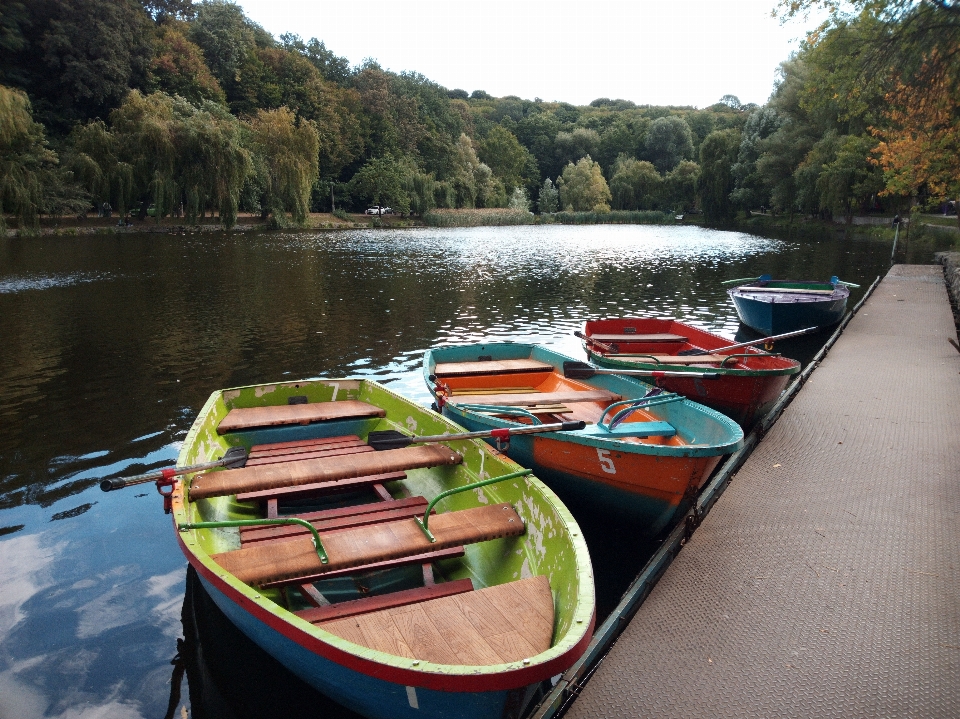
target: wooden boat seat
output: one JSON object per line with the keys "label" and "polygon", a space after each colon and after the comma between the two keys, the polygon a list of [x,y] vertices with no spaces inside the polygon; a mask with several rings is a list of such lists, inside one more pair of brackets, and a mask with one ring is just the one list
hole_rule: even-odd
{"label": "wooden boat seat", "polygon": [[523,534],[524,523],[508,503],[477,507],[434,515],[428,524],[436,540],[431,543],[415,520],[411,518],[324,533],[320,535],[329,560],[325,565],[321,563],[310,535],[273,542],[261,542],[212,556],[213,560],[240,580],[252,585],[306,575],[323,575],[327,572],[405,557],[455,546]]}
{"label": "wooden boat seat", "polygon": [[834,289],[825,290],[810,289],[775,287],[748,287],[743,286],[735,288],[737,291],[744,292],[778,293],[787,294],[802,294],[825,295],[830,295],[834,293]]}
{"label": "wooden boat seat", "polygon": [[514,359],[512,360],[500,360],[471,362],[439,363],[435,366],[434,374],[439,378],[472,375],[492,375],[512,373],[535,372],[550,372],[554,369],[550,363],[528,359]]}
{"label": "wooden boat seat", "polygon": [[707,364],[718,363],[730,358],[728,355],[719,355],[715,354],[682,356],[667,354],[652,354],[641,356],[619,355],[605,355],[607,357],[621,361],[652,364],[650,357],[656,358],[661,364],[682,365]]}
{"label": "wooden boat seat", "polygon": [[354,400],[231,409],[216,428],[219,434],[246,429],[286,425],[304,425],[320,421],[385,417],[385,410],[368,403]]}
{"label": "wooden boat seat", "polygon": [[380,475],[421,468],[459,464],[463,459],[461,455],[442,445],[424,445],[397,449],[293,461],[284,463],[209,472],[194,477],[189,490],[189,501],[212,497],[247,493]]}
{"label": "wooden boat seat", "polygon": [[687,342],[689,338],[671,333],[654,333],[652,334],[592,334],[588,338],[601,342],[643,343],[664,342]]}
{"label": "wooden boat seat", "polygon": [[548,577],[538,576],[503,584],[338,619],[319,622],[321,628],[356,644],[394,655],[443,664],[482,666],[521,661],[550,649],[554,628],[554,605]]}
{"label": "wooden boat seat", "polygon": [[569,390],[556,392],[542,393],[516,394],[511,393],[488,395],[459,395],[448,400],[452,403],[517,406],[560,404],[582,402],[614,402],[623,398],[619,395],[606,390]]}

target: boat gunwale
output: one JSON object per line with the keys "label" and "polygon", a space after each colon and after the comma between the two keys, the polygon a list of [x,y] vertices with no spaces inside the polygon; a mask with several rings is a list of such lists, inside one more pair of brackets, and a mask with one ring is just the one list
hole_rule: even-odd
{"label": "boat gunwale", "polygon": [[[178,532],[177,523],[187,521],[189,489],[179,482],[172,495],[173,524],[179,546],[191,565],[222,594],[256,619],[312,653],[346,668],[388,682],[448,692],[483,692],[515,689],[548,679],[566,670],[589,644],[596,618],[592,568],[586,543],[573,516],[552,490],[533,475],[522,478],[550,504],[563,524],[571,529],[567,534],[577,565],[573,571],[578,583],[568,629],[546,650],[522,661],[489,665],[463,665],[441,664],[394,655],[351,642],[303,619],[264,596],[259,590],[242,582],[217,564],[199,545],[196,530]],[[313,379],[226,388],[214,391],[204,404],[184,440],[181,450],[180,464],[223,393],[317,383],[368,382],[401,403],[412,404],[425,412],[430,411],[372,380],[361,378]],[[465,431],[448,418],[436,414],[453,432]],[[482,446],[483,451],[494,451],[481,440],[457,440]],[[515,464],[502,454],[498,459]]]}

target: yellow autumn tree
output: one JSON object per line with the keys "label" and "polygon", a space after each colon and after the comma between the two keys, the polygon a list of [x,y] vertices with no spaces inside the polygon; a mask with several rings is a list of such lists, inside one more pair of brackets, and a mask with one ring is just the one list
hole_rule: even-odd
{"label": "yellow autumn tree", "polygon": [[955,62],[945,63],[935,49],[929,55],[919,71],[909,84],[898,82],[886,98],[889,104],[882,127],[872,128],[872,132],[880,141],[875,150],[886,184],[883,194],[915,194],[923,187],[934,198],[960,198],[960,95],[959,71]]}

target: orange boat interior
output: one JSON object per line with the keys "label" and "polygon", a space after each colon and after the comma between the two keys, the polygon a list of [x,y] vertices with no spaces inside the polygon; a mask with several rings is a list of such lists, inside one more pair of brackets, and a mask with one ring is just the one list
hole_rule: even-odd
{"label": "orange boat interior", "polygon": [[[504,406],[504,413],[487,412],[493,416],[527,424],[533,423],[529,416],[519,416],[510,410],[522,410],[536,417],[543,423],[581,420],[594,425],[600,419],[606,408],[613,403],[632,398],[565,377],[548,364],[534,360],[510,360],[478,363],[446,363],[436,365],[435,374],[447,401],[456,404],[483,405],[491,408]],[[621,441],[646,444],[683,446],[685,442],[677,435],[670,437],[616,437]],[[624,423],[662,421],[653,411],[640,408],[626,417]],[[617,410],[613,410],[603,419],[606,423]],[[642,388],[638,387],[637,400],[642,396]]]}

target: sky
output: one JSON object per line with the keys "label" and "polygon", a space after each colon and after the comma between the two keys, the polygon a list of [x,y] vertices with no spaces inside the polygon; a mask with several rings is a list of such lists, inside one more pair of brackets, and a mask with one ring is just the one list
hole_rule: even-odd
{"label": "sky", "polygon": [[417,72],[448,89],[483,90],[496,97],[511,95],[584,105],[597,98],[626,99],[638,104],[710,106],[726,94],[736,95],[742,103],[764,104],[771,93],[778,65],[788,57],[817,19],[782,24],[770,14],[777,0],[476,0],[467,3],[454,0],[237,0],[249,17],[277,37],[286,32],[323,41],[328,49],[355,65],[370,57],[387,70]]}

